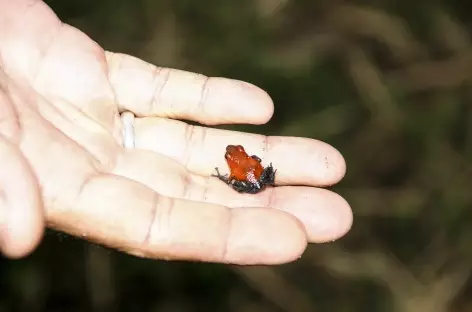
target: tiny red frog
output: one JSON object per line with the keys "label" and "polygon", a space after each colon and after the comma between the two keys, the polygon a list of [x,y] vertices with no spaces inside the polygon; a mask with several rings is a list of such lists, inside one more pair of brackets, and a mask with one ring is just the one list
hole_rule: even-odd
{"label": "tiny red frog", "polygon": [[228,145],[226,148],[225,158],[230,170],[230,175],[220,175],[218,168],[215,168],[217,173],[216,175],[212,175],[229,185],[235,190],[240,193],[246,193],[255,194],[265,189],[267,185],[274,185],[276,169],[274,170],[271,163],[265,169],[261,163],[261,159],[255,155],[249,156],[241,145]]}

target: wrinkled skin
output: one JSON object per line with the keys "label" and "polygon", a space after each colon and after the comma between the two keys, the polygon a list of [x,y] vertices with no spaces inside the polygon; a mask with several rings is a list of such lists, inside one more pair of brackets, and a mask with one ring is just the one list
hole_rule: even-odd
{"label": "wrinkled skin", "polygon": [[218,174],[214,175],[240,193],[246,193],[255,194],[261,192],[268,185],[274,186],[276,169],[274,170],[271,163],[265,169],[261,163],[261,159],[255,155],[249,156],[241,145],[228,145],[226,148],[225,158],[230,170],[229,176],[225,175],[221,175],[218,168],[215,168]]}

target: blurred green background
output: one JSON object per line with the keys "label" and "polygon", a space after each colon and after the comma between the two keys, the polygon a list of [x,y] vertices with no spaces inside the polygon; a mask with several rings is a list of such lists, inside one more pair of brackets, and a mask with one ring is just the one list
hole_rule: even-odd
{"label": "blurred green background", "polygon": [[225,128],[275,135],[303,136],[319,139],[336,147],[345,157],[348,167],[346,178],[333,189],[349,200],[355,215],[353,228],[345,237],[334,243],[310,246],[300,261],[276,267],[240,267],[227,265],[153,261],[136,258],[58,233],[50,231],[41,245],[29,258],[16,261],[0,260],[0,311],[152,311],[175,312],[198,311],[262,312],[349,311],[461,312],[472,311],[472,212],[472,42],[472,14],[467,1],[408,1],[208,0],[195,1],[183,0],[52,0],[46,1],[63,21],[77,27],[108,50],[131,54],[158,65],[248,81],[268,91],[275,103],[275,116],[266,126],[230,126]]}

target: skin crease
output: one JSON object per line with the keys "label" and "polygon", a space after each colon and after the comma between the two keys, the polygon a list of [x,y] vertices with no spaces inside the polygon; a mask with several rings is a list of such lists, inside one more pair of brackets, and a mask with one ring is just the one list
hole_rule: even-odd
{"label": "skin crease", "polygon": [[[215,129],[208,126],[223,124],[265,124],[273,116],[274,105],[268,94],[259,88],[246,82],[157,67],[132,56],[106,51],[81,31],[62,22],[44,2],[37,0],[0,0],[0,251],[10,258],[25,257],[38,246],[45,226],[137,256],[155,259],[203,261],[251,265],[258,264],[274,265],[297,260],[303,253],[308,244],[332,241],[346,235],[352,224],[352,212],[348,203],[340,196],[321,187],[339,182],[345,174],[346,164],[341,154],[332,146],[314,139],[290,137],[274,137]],[[216,166],[227,166],[221,152],[230,142],[239,142],[264,160],[270,160],[277,169],[276,187],[254,194],[239,194],[211,176]],[[135,114],[136,149],[123,149],[119,113],[127,110]],[[190,126],[186,120],[200,123],[205,126]]]}

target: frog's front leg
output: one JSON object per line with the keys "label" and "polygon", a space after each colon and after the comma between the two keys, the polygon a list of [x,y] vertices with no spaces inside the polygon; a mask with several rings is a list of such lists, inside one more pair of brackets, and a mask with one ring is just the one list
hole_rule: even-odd
{"label": "frog's front leg", "polygon": [[215,167],[215,169],[217,173],[216,175],[214,174],[211,175],[218,178],[219,178],[219,179],[227,184],[230,184],[231,182],[231,180],[227,174],[223,175],[220,174],[218,167]]}

